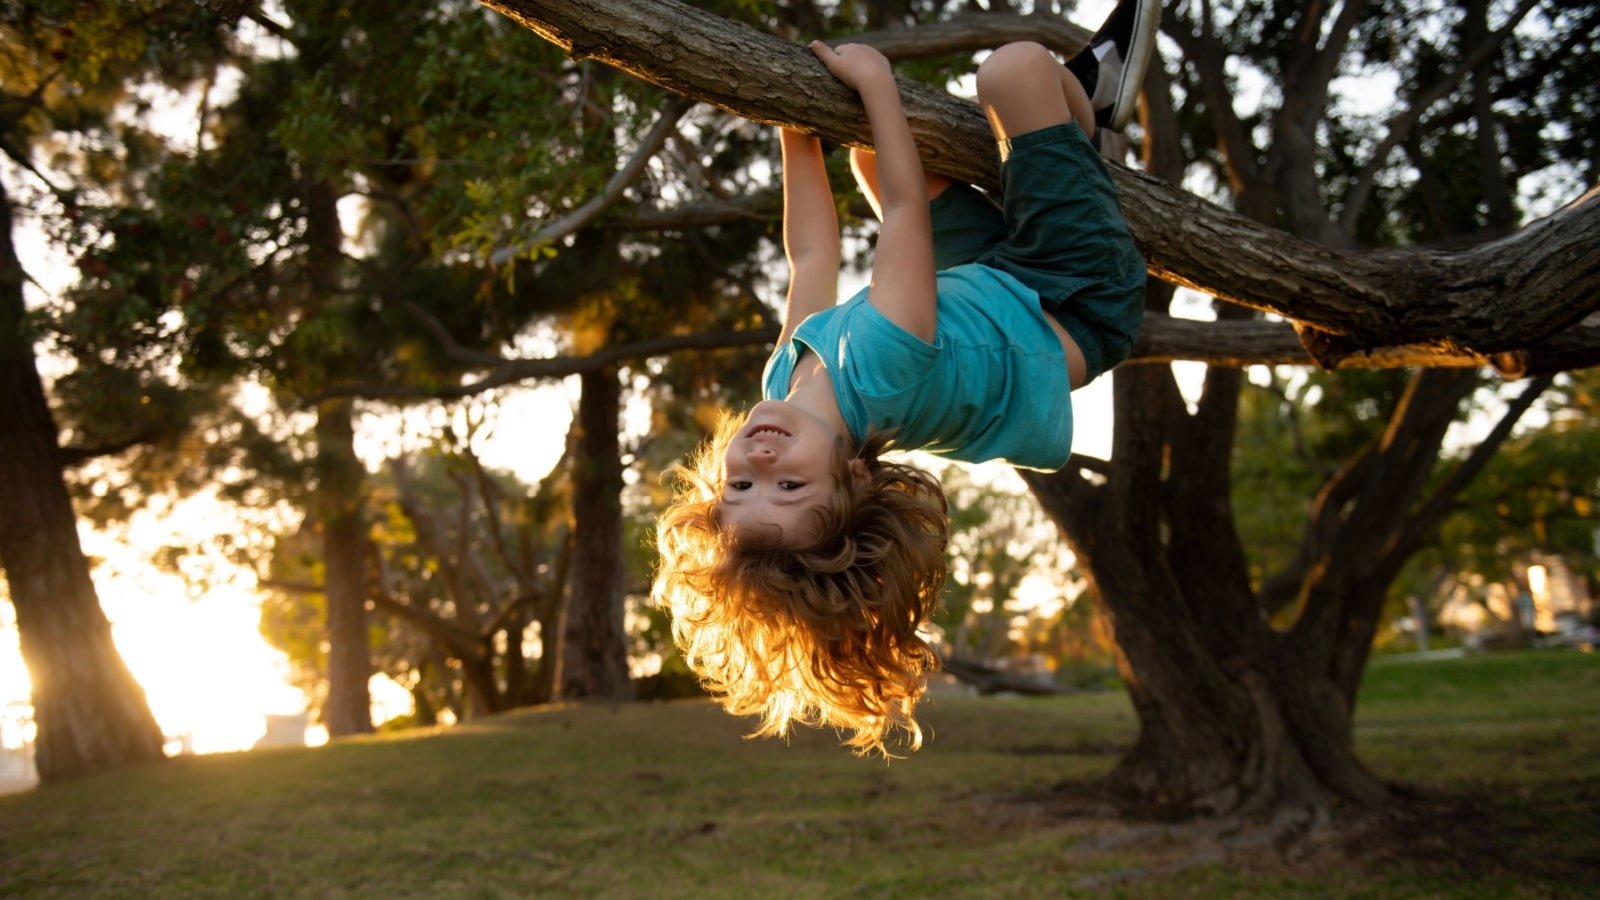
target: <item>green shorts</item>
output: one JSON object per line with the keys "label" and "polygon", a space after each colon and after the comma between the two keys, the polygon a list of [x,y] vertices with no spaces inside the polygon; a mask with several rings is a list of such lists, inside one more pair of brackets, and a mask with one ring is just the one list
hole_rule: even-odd
{"label": "green shorts", "polygon": [[1067,123],[1031,132],[1000,143],[1002,204],[998,206],[983,193],[966,184],[954,184],[931,202],[931,213],[936,263],[939,269],[976,262],[1005,272],[1039,293],[1042,307],[1076,340],[1088,364],[1088,382],[1127,358],[1137,335],[1144,304],[1146,268],[1129,232],[1105,165],[1077,124]]}

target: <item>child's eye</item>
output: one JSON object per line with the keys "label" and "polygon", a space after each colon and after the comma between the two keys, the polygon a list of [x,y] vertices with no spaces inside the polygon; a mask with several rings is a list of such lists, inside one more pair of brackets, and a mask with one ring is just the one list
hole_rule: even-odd
{"label": "child's eye", "polygon": [[752,484],[748,481],[735,481],[727,483],[727,488],[732,490],[741,491],[747,490]]}
{"label": "child's eye", "polygon": [[803,483],[792,481],[783,481],[778,483],[782,489],[788,491],[797,490],[804,486]]}

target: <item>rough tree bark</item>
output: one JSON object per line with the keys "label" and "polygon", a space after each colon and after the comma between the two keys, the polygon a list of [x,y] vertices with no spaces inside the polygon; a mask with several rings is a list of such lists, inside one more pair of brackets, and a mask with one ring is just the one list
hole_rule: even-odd
{"label": "rough tree bark", "polygon": [[12,208],[4,184],[0,182],[0,507],[0,556],[20,632],[22,654],[30,671],[37,732],[35,758],[41,781],[50,783],[129,764],[163,759],[163,736],[149,709],[144,692],[130,674],[116,648],[79,543],[75,515],[63,477],[59,437],[36,366],[33,337],[27,323],[23,291],[24,275],[13,244]]}
{"label": "rough tree bark", "polygon": [[[1369,350],[1406,345],[1450,355],[1495,355],[1526,352],[1600,308],[1600,195],[1593,191],[1560,212],[1497,241],[1454,252],[1421,249],[1344,251],[1294,237],[1197,198],[1150,176],[1114,165],[1113,174],[1130,225],[1154,275],[1240,305],[1278,314],[1333,338],[1309,348],[1329,367]],[[480,0],[582,59],[596,59],[674,91],[753,120],[808,131],[851,146],[870,146],[870,133],[857,97],[832,78],[805,48],[672,0]],[[978,107],[929,86],[902,81],[905,108],[927,167],[991,189],[997,180],[992,137]],[[761,59],[760,66],[729,67],[726,60]],[[1513,357],[1502,364],[1518,372],[1524,364]]]}
{"label": "rough tree bark", "polygon": [[582,375],[580,404],[574,426],[578,431],[573,462],[574,551],[568,605],[565,618],[560,700],[630,700],[633,696],[627,657],[627,636],[624,623],[621,493],[623,485],[619,443],[620,381],[616,368],[610,366]]}

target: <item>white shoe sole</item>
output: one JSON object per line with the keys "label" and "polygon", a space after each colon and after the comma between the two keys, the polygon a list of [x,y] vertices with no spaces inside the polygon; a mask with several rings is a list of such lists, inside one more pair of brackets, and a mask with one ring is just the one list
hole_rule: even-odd
{"label": "white shoe sole", "polygon": [[[1156,45],[1163,0],[1141,0],[1136,16],[1136,21],[1129,47],[1129,57],[1122,62],[1124,67],[1118,90],[1118,95],[1113,103],[1108,128],[1121,133],[1131,116],[1142,86],[1143,76]],[[1138,77],[1131,77],[1135,72]]]}

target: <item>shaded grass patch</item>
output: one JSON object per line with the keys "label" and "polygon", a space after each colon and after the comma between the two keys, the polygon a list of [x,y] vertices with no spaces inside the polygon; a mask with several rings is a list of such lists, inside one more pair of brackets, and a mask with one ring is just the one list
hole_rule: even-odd
{"label": "shaded grass patch", "polygon": [[1393,823],[1356,842],[1289,860],[1265,851],[1259,859],[1218,861],[1181,838],[1118,842],[1118,833],[1142,826],[1112,819],[1090,790],[1136,735],[1133,713],[1120,692],[1023,699],[936,694],[925,709],[930,743],[912,758],[893,762],[852,757],[829,732],[799,731],[789,742],[743,740],[749,726],[700,701],[523,710],[454,729],[342,741],[328,747],[195,757],[98,776],[0,800],[0,894],[23,896],[430,896],[784,897],[1403,896],[1580,895],[1600,866],[1600,658],[1576,654],[1530,653],[1425,663],[1375,662],[1362,692],[1356,736],[1362,757],[1383,776],[1414,786],[1417,797]]}

